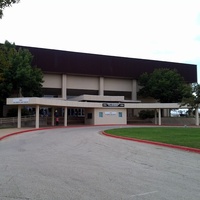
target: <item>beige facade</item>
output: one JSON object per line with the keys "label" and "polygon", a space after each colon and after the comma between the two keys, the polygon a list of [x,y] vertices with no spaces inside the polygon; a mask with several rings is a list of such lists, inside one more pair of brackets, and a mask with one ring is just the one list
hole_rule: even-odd
{"label": "beige facade", "polygon": [[[111,96],[125,96],[125,99],[131,100],[137,100],[137,84],[136,80],[126,79],[102,77],[84,76],[78,76],[62,74],[63,75],[53,74],[45,74],[44,77],[44,82],[43,84],[44,92],[46,88],[52,90],[49,92],[45,92],[45,97],[46,96],[55,96],[52,94],[54,94],[53,90],[55,89],[59,89],[57,95],[54,95],[59,98],[68,99],[72,96],[73,97],[77,95],[74,95],[75,91],[78,91],[78,96],[86,94],[95,95],[104,95],[109,96],[111,93]],[[71,95],[70,91],[74,91]],[[108,95],[104,94],[108,92]]]}
{"label": "beige facade", "polygon": [[95,77],[83,76],[74,76],[66,75],[67,77],[66,89],[77,89],[94,90],[99,90],[99,78]]}
{"label": "beige facade", "polygon": [[111,91],[127,91],[132,92],[132,80],[120,79],[108,78],[104,78],[104,90]]}
{"label": "beige facade", "polygon": [[[84,125],[99,125],[122,124],[127,124],[128,119],[138,114],[139,111],[143,109],[150,109],[155,111],[155,124],[161,125],[161,109],[165,109],[164,115],[166,116],[170,109],[178,109],[180,104],[157,103],[152,99],[143,99],[143,103],[137,100],[137,92],[138,88],[136,80],[98,77],[88,76],[78,76],[62,74],[61,75],[55,74],[45,74],[44,77],[43,89],[46,90],[46,98],[11,98],[7,99],[7,105],[18,106],[18,127],[21,128],[21,109],[25,106],[30,106],[34,107],[36,116],[35,125],[36,129],[40,127],[39,123],[40,109],[44,107],[51,108],[51,125],[55,125],[55,110],[59,108],[62,110],[62,115],[64,119],[63,125],[68,126],[68,118],[73,118],[74,116],[84,118]],[[199,125],[199,119],[197,114],[196,119],[196,125]],[[55,94],[55,91],[58,92],[56,96],[50,94],[51,92]],[[105,107],[104,103],[108,103],[108,107]],[[96,95],[92,94],[94,90]],[[123,104],[121,108],[119,103]]]}
{"label": "beige facade", "polygon": [[62,86],[62,77],[61,75],[53,74],[44,74],[44,76],[43,80],[44,80],[43,84],[43,88],[61,88]]}
{"label": "beige facade", "polygon": [[90,125],[100,125],[104,124],[105,125],[122,124],[127,124],[127,116],[126,109],[124,108],[119,109],[115,108],[97,108],[95,109],[86,109],[85,112],[85,124]]}
{"label": "beige facade", "polygon": [[[70,99],[82,95],[86,94],[90,95],[111,96],[109,95],[116,96],[124,96],[125,100],[132,100],[137,101],[137,93],[139,89],[139,87],[136,80],[129,79],[101,77],[87,76],[80,76],[61,74],[63,75],[51,74],[46,74],[45,73],[44,78],[43,88],[50,88],[53,92],[53,89],[59,89],[59,94],[55,96],[59,98],[66,99]],[[131,118],[137,116],[140,110],[129,109],[127,112],[127,117]],[[142,102],[155,102],[154,99],[142,99]],[[54,97],[54,96],[47,93],[47,97]],[[70,91],[74,91],[74,92],[70,93]],[[75,91],[78,91],[77,94]]]}

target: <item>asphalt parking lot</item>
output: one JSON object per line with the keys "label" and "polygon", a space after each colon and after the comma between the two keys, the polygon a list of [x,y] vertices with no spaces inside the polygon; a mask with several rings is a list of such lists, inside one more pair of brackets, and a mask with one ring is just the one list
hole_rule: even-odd
{"label": "asphalt parking lot", "polygon": [[100,131],[111,127],[81,127],[79,128],[66,128],[45,130],[41,130],[11,137],[0,141],[0,200],[106,200],[196,200],[200,200],[200,154],[192,153],[158,146],[111,138],[101,135]]}

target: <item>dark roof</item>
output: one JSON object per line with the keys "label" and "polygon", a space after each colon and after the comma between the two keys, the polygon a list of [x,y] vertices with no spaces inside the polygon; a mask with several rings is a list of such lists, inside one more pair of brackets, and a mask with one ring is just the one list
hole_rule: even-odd
{"label": "dark roof", "polygon": [[47,73],[54,73],[65,74],[98,76],[109,77],[130,78],[137,79],[142,73],[146,72],[150,73],[157,68],[163,68],[176,69],[184,78],[186,82],[192,83],[197,82],[197,66],[192,64],[187,64],[171,62],[150,60],[142,59],[130,58],[111,56],[100,55],[84,53],[73,52],[57,50],[39,48],[31,47],[22,47],[27,49],[34,55],[33,64],[38,66],[43,71]]}

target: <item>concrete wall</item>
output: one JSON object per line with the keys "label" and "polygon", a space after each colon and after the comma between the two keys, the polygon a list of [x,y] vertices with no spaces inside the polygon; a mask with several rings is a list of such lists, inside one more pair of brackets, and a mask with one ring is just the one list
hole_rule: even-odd
{"label": "concrete wall", "polygon": [[113,91],[125,91],[132,92],[132,80],[122,79],[105,78],[104,78],[104,90]]}
{"label": "concrete wall", "polygon": [[[99,90],[100,81],[100,77],[84,76],[77,76],[67,75],[66,82],[66,87],[69,89],[78,89],[95,90]],[[111,91],[123,91],[132,92],[133,87],[132,84],[132,80],[124,79],[104,78],[104,90]],[[46,88],[62,88],[62,75],[52,74],[44,74],[44,80],[43,87]]]}
{"label": "concrete wall", "polygon": [[[107,109],[104,108],[100,109],[95,109],[94,116],[94,123],[95,125],[106,124],[127,124],[127,115],[125,107],[120,109],[112,108]],[[120,117],[119,115],[120,112]]]}
{"label": "concrete wall", "polygon": [[[88,125],[97,125],[114,124],[127,124],[127,116],[126,109],[124,108],[117,109],[115,108],[104,109],[106,108],[99,109],[97,108],[95,109],[85,109],[85,124]],[[119,115],[120,112],[120,117]],[[90,118],[91,117],[93,118]]]}
{"label": "concrete wall", "polygon": [[99,78],[97,77],[78,76],[73,76],[67,75],[67,88],[70,89],[79,89],[94,90],[98,90],[99,88]]}
{"label": "concrete wall", "polygon": [[62,86],[62,77],[61,75],[53,74],[44,74],[44,76],[43,81],[44,79],[43,86],[45,88],[61,88]]}

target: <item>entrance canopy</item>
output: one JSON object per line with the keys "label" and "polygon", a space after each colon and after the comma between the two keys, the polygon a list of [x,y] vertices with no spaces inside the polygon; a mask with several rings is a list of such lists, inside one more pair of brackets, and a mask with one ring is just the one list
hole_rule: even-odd
{"label": "entrance canopy", "polygon": [[[64,126],[67,126],[67,108],[83,108],[91,110],[91,109],[96,110],[102,115],[104,111],[106,113],[113,111],[110,113],[117,113],[118,110],[121,114],[120,115],[124,112],[123,114],[124,120],[123,118],[123,123],[127,123],[125,114],[127,109],[155,109],[156,112],[158,112],[158,124],[161,125],[161,109],[179,109],[180,105],[177,103],[140,103],[137,101],[134,102],[130,101],[125,101],[121,98],[105,96],[102,97],[98,96],[91,96],[87,95],[83,97],[75,99],[67,100],[63,99],[51,98],[39,98],[35,97],[13,98],[7,98],[7,105],[12,105],[18,106],[18,128],[22,127],[21,126],[21,110],[22,106],[26,106],[35,107],[36,113],[36,119],[35,128],[39,128],[39,113],[40,107],[50,107],[53,109],[56,107],[64,108]],[[196,114],[196,125],[199,125],[199,119]],[[52,125],[54,125],[54,115],[52,111]],[[111,124],[116,124],[115,118],[113,118],[113,121],[110,121]],[[101,121],[102,124],[106,124],[106,121]],[[93,120],[94,125],[99,123],[94,121]],[[94,116],[98,114],[94,112]]]}
{"label": "entrance canopy", "polygon": [[53,98],[46,98],[30,97],[26,97],[24,98],[7,98],[7,105],[19,105],[34,106],[38,105],[42,106],[57,107],[73,107],[92,108],[102,108],[103,106],[102,102],[111,102],[115,102],[124,103],[124,108],[129,108],[148,109],[179,109],[180,107],[181,106],[177,103],[138,103],[140,102],[132,103],[131,102],[125,103],[127,102],[122,100],[118,101],[117,100],[113,101],[112,97],[111,99],[108,99],[107,97],[106,101],[105,100],[101,102],[92,102],[91,103],[92,99],[90,99],[90,102],[84,101],[65,100],[61,99]]}

